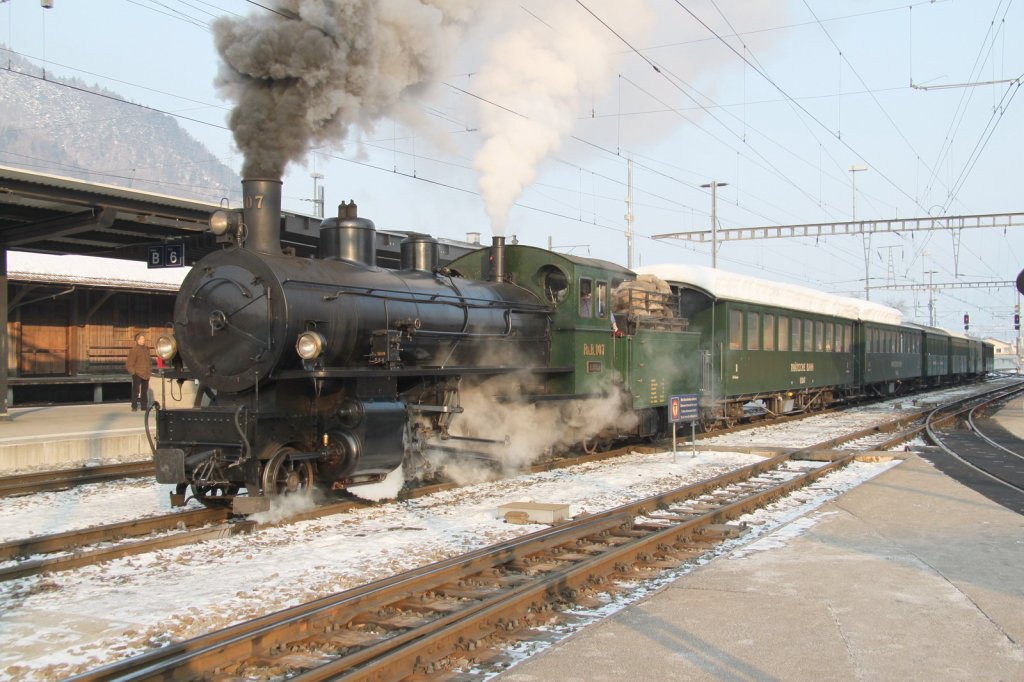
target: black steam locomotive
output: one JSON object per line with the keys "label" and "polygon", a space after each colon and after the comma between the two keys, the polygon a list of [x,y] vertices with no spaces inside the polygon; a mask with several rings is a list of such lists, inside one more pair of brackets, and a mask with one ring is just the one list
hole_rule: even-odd
{"label": "black steam locomotive", "polygon": [[280,243],[280,181],[244,180],[244,207],[240,215],[220,212],[211,219],[211,228],[233,244],[198,261],[182,284],[174,310],[173,333],[158,338],[157,354],[176,368],[172,375],[200,382],[200,399],[192,409],[156,409],[155,458],[159,482],[179,484],[172,501],[182,505],[188,492],[208,506],[230,505],[245,513],[265,508],[269,497],[317,487],[337,490],[379,481],[432,443],[440,451],[504,442],[492,434],[459,437],[448,429],[461,411],[460,391],[496,377],[514,376],[511,393],[550,394],[547,377],[573,373],[571,368],[551,368],[553,301],[540,296],[538,286],[568,288],[568,277],[552,265],[547,281],[525,288],[506,274],[504,241],[498,237],[486,252],[490,276],[475,279],[438,266],[438,242],[424,235],[412,235],[401,244],[402,268],[389,270],[376,267],[374,223],[355,215],[355,204],[339,206],[339,216],[322,222],[318,258],[282,254]]}

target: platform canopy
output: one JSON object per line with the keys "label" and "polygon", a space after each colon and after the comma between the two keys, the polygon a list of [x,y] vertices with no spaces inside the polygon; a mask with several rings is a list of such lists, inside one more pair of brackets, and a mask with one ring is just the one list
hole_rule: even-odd
{"label": "platform canopy", "polygon": [[[40,253],[86,255],[142,261],[148,260],[148,246],[171,243],[184,243],[185,260],[189,265],[218,247],[214,237],[207,230],[209,216],[219,205],[0,166],[0,249],[31,251]],[[285,213],[281,242],[299,252],[313,253],[318,240],[320,219]]]}

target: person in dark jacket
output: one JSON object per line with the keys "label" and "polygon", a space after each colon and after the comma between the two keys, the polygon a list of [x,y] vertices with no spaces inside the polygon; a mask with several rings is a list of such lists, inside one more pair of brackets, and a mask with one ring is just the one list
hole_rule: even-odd
{"label": "person in dark jacket", "polygon": [[146,345],[146,336],[142,333],[137,333],[134,338],[134,344],[129,351],[126,361],[126,367],[132,378],[132,411],[143,410],[147,408],[149,378],[150,379],[152,372],[152,362],[148,347]]}

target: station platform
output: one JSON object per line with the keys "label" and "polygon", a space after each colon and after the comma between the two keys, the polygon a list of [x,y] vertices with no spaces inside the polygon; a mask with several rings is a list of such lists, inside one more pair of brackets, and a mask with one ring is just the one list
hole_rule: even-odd
{"label": "station platform", "polygon": [[[892,469],[848,492],[799,521],[802,534],[786,528],[689,573],[649,597],[582,630],[498,676],[502,682],[658,680],[1023,680],[1024,670],[1024,517],[963,485],[921,457],[912,456]],[[997,423],[1024,439],[1024,400],[1014,400],[993,417]]]}
{"label": "station platform", "polygon": [[[0,475],[37,469],[69,467],[103,463],[127,461],[151,457],[151,450],[145,434],[144,411],[132,412],[129,402],[53,405],[9,408],[6,420],[0,422]],[[191,406],[196,392],[190,381],[179,387],[176,382],[155,378],[150,383],[150,400],[157,400],[168,406]]]}
{"label": "station platform", "polygon": [[138,459],[150,456],[151,451],[145,433],[144,412],[132,412],[128,402],[12,408],[8,411],[8,420],[0,423],[0,473],[11,473],[43,468],[55,468]]}

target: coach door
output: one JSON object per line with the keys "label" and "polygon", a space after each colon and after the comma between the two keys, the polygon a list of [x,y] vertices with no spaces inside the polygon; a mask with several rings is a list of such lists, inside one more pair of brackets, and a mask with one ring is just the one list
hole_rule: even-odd
{"label": "coach door", "polygon": [[701,352],[702,359],[701,366],[701,386],[703,395],[712,399],[716,399],[713,393],[714,383],[714,372],[713,368],[712,355],[711,351],[706,350]]}

